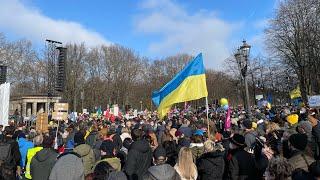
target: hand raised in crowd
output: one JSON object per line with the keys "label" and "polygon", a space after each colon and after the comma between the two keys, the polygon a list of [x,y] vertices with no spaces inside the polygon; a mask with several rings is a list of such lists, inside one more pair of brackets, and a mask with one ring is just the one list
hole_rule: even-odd
{"label": "hand raised in crowd", "polygon": [[318,124],[318,120],[311,115],[308,115],[308,120],[312,125],[314,127]]}
{"label": "hand raised in crowd", "polygon": [[262,149],[262,153],[269,159],[267,160],[271,160],[274,154],[273,150],[269,147],[267,146],[266,146]]}

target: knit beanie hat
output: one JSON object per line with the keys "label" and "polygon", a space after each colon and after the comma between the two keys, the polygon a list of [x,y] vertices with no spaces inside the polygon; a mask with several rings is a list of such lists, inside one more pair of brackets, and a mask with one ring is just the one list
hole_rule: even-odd
{"label": "knit beanie hat", "polygon": [[256,129],[257,127],[257,123],[256,122],[252,122],[252,128]]}
{"label": "knit beanie hat", "polygon": [[305,150],[306,147],[308,142],[308,138],[307,135],[303,134],[294,134],[290,136],[289,139],[290,144],[295,148],[302,151]]}
{"label": "knit beanie hat", "polygon": [[175,133],[175,137],[181,137],[183,134],[181,131],[177,130]]}
{"label": "knit beanie hat", "polygon": [[252,127],[252,121],[248,119],[247,119],[243,121],[243,126],[247,129],[251,129]]}
{"label": "knit beanie hat", "polygon": [[299,116],[296,114],[292,114],[288,116],[287,116],[286,120],[287,118],[287,121],[291,124],[289,125],[293,125],[297,123],[298,123]]}
{"label": "knit beanie hat", "polygon": [[234,134],[230,140],[232,143],[240,147],[246,147],[245,141],[245,137],[242,135],[238,134]]}

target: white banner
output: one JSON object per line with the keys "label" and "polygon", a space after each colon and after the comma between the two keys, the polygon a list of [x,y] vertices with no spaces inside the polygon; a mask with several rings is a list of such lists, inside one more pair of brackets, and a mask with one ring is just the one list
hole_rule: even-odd
{"label": "white banner", "polygon": [[256,100],[260,100],[263,99],[263,95],[256,95],[255,98]]}
{"label": "white banner", "polygon": [[1,85],[0,86],[0,124],[6,126],[8,125],[9,108],[10,90],[10,83],[5,83]]}
{"label": "white banner", "polygon": [[113,111],[114,116],[118,116],[119,114],[119,109],[118,105],[114,105],[114,113]]}
{"label": "white banner", "polygon": [[320,107],[320,95],[317,95],[313,96],[308,96],[308,102],[310,107]]}

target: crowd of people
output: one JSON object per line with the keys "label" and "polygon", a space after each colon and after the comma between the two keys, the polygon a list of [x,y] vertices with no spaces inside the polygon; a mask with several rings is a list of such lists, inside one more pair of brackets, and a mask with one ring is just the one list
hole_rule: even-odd
{"label": "crowd of people", "polygon": [[[229,179],[234,180],[267,179],[282,180],[291,179],[296,180],[320,179],[320,131],[319,114],[317,110],[304,107],[281,106],[269,109],[265,108],[255,108],[250,112],[246,112],[240,108],[233,108],[230,114],[220,108],[211,107],[209,113],[209,120],[206,119],[206,111],[202,108],[185,111],[177,109],[169,116],[160,121],[155,113],[143,113],[132,119],[118,118],[111,121],[104,118],[83,118],[75,122],[62,122],[50,121],[48,131],[37,132],[34,126],[28,126],[20,122],[10,121],[9,126],[0,126],[0,179],[7,180],[23,179],[46,180],[128,180],[198,180]],[[230,118],[231,126],[225,126],[226,118]]]}

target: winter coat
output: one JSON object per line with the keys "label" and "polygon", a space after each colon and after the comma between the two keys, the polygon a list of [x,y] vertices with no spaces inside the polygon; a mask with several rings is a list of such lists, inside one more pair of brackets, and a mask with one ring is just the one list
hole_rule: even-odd
{"label": "winter coat", "polygon": [[315,161],[312,157],[305,155],[303,152],[299,151],[295,151],[292,156],[288,159],[289,164],[291,164],[294,169],[300,168],[306,170],[304,171],[308,171],[308,166]]}
{"label": "winter coat", "polygon": [[216,180],[223,179],[223,175],[225,166],[224,156],[224,152],[216,151],[218,152],[209,152],[202,155],[201,156],[196,162],[198,173],[198,179],[203,180],[209,180],[214,179]]}
{"label": "winter coat", "polygon": [[117,153],[116,157],[120,159],[122,169],[125,165],[125,163],[127,159],[127,155],[128,151],[125,147],[122,147],[120,151]]}
{"label": "winter coat", "polygon": [[27,160],[26,158],[27,162],[26,166],[25,177],[28,179],[32,179],[32,177],[30,171],[30,167],[32,159],[36,153],[43,149],[43,147],[41,147],[37,146],[37,147],[32,148],[28,150],[27,155]]}
{"label": "winter coat", "polygon": [[14,166],[11,168],[6,172],[5,176],[5,178],[1,172],[0,174],[0,179],[7,180],[15,179],[16,175],[17,166],[19,166],[21,162],[21,154],[20,154],[18,142],[14,140],[10,137],[4,136],[5,135],[0,135],[0,138],[1,142],[6,144],[6,143],[10,144],[11,148],[12,160],[14,161],[10,165]]}
{"label": "winter coat", "polygon": [[121,171],[114,171],[110,173],[108,179],[109,180],[127,180],[127,178],[125,174],[126,173],[124,173]]}
{"label": "winter coat", "polygon": [[314,153],[313,151],[314,155],[314,158],[318,160],[320,159],[320,123],[317,124],[317,125],[312,128],[312,133],[314,141],[315,141],[313,149]]}
{"label": "winter coat", "polygon": [[242,149],[232,149],[234,150],[229,150],[227,157],[225,171],[225,178],[223,179],[238,180],[253,180],[257,179],[257,172],[255,166],[255,162],[253,157],[254,156]]}
{"label": "winter coat", "polygon": [[71,152],[62,154],[59,156],[57,161],[53,167],[49,177],[49,180],[84,180],[84,166],[82,162],[81,158],[78,154]]}
{"label": "winter coat", "polygon": [[192,143],[191,142],[190,147],[192,151],[193,157],[195,160],[199,158],[204,152],[204,147],[203,143]]}
{"label": "winter coat", "polygon": [[57,159],[58,153],[56,153],[53,149],[49,148],[45,148],[40,151],[36,153],[36,154],[32,159],[30,167],[32,179],[35,180],[46,180],[49,178],[50,174],[51,171]]}
{"label": "winter coat", "polygon": [[93,149],[95,156],[95,160],[97,161],[101,159],[101,154],[100,147],[103,141],[99,139],[100,140],[97,140],[93,148]]}
{"label": "winter coat", "polygon": [[98,132],[96,131],[91,131],[89,135],[87,137],[85,141],[86,141],[86,145],[87,143],[92,149],[94,147],[96,142],[97,142],[98,134]]}
{"label": "winter coat", "polygon": [[191,137],[192,135],[192,129],[188,126],[184,124],[179,128],[179,131],[183,133],[185,136],[186,137]]}
{"label": "winter coat", "polygon": [[91,173],[92,173],[92,169],[95,163],[95,157],[94,153],[92,149],[89,145],[85,144],[80,144],[82,145],[79,145],[74,148],[74,152],[80,155],[81,158],[83,162],[84,168],[84,172],[85,176]]}
{"label": "winter coat", "polygon": [[117,171],[121,171],[121,164],[120,159],[116,158],[118,157],[115,157],[111,158],[105,158],[99,161],[98,160],[92,170],[94,170],[97,165],[101,162],[106,162],[113,168]]}
{"label": "winter coat", "polygon": [[21,161],[20,166],[24,168],[26,164],[26,158],[28,149],[33,148],[34,146],[32,142],[28,141],[24,138],[19,138],[18,142],[19,146],[19,150],[21,155]]}
{"label": "winter coat", "polygon": [[257,132],[253,131],[248,131],[250,132],[245,132],[244,134],[245,140],[245,144],[246,144],[248,148],[252,148],[255,144],[257,135]]}
{"label": "winter coat", "polygon": [[144,174],[143,180],[180,180],[180,176],[179,175],[173,167],[168,164],[160,164],[162,165],[158,165],[150,167],[145,175]]}
{"label": "winter coat", "polygon": [[151,148],[149,144],[146,140],[139,140],[132,143],[129,149],[126,165],[125,163],[125,171],[128,176],[129,180],[133,179],[142,180],[143,175],[146,173],[152,162],[152,152]]}

